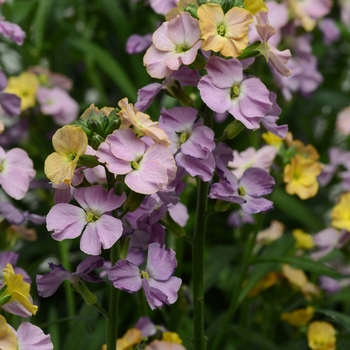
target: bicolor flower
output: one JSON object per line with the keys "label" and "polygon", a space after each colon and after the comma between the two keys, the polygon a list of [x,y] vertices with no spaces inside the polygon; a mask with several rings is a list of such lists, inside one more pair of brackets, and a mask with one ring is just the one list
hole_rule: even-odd
{"label": "bicolor flower", "polygon": [[30,285],[23,280],[23,276],[20,274],[15,274],[14,270],[11,264],[8,263],[6,268],[3,271],[4,284],[1,290],[1,297],[9,297],[8,301],[1,307],[6,311],[13,314],[25,317],[31,316],[32,314],[36,314],[38,307],[33,304],[32,298],[30,294]]}
{"label": "bicolor flower", "polygon": [[211,50],[215,52],[220,52],[223,56],[230,57],[238,57],[248,44],[248,32],[249,24],[253,22],[253,17],[250,12],[245,9],[237,7],[234,7],[224,14],[222,7],[218,4],[209,3],[211,4],[204,4],[198,8],[197,13],[199,20],[199,25],[203,41],[202,48],[207,51]]}
{"label": "bicolor flower", "polygon": [[263,83],[257,78],[253,78],[243,79],[243,68],[241,63],[235,57],[228,60],[215,56],[211,56],[206,66],[208,74],[201,78],[198,85],[202,99],[213,111],[220,113],[227,111],[236,119],[243,123],[248,129],[256,129],[260,127],[260,119],[269,111],[272,106],[269,96],[269,92]]}
{"label": "bicolor flower", "polygon": [[150,76],[161,79],[169,75],[174,71],[178,70],[182,64],[188,65],[194,62],[198,49],[201,47],[200,32],[197,19],[192,18],[190,14],[186,12],[183,12],[168,22],[164,22],[153,34],[153,44],[147,51],[144,57],[144,64]]}
{"label": "bicolor flower", "polygon": [[172,249],[168,249],[164,246],[160,246],[157,242],[149,245],[148,252],[147,265],[144,271],[140,270],[137,266],[126,260],[120,260],[109,270],[109,278],[115,288],[121,289],[130,293],[134,293],[143,287],[147,301],[151,309],[160,308],[165,304],[169,305],[174,303],[177,299],[177,294],[182,282],[180,278],[172,276],[173,272],[177,265],[176,254]]}
{"label": "bicolor flower", "polygon": [[5,192],[11,197],[18,200],[23,198],[27,192],[29,188],[30,183],[35,176],[36,172],[33,168],[33,164],[32,160],[28,156],[27,152],[19,148],[14,148],[6,153],[4,149],[0,146],[0,184]]}
{"label": "bicolor flower", "polygon": [[176,172],[176,167],[174,159],[168,147],[158,144],[153,144],[147,148],[145,143],[137,137],[131,128],[114,130],[113,134],[108,135],[105,142],[101,143],[97,152],[97,156],[100,162],[105,163],[109,171],[116,175],[125,175],[125,184],[133,191],[144,194],[152,194],[160,190],[165,189],[169,182],[175,178]]}
{"label": "bicolor flower", "polygon": [[70,185],[80,156],[84,154],[87,148],[88,140],[86,135],[82,128],[70,125],[67,125],[57,130],[52,139],[52,141],[55,152],[49,155],[45,160],[44,171],[47,177],[55,184],[63,183],[67,185]]}
{"label": "bicolor flower", "polygon": [[[101,252],[101,246],[105,249],[111,248],[114,243],[121,237],[123,229],[122,222],[118,219],[113,217],[110,212],[120,207],[125,200],[125,193],[119,197],[115,195],[112,188],[108,193],[102,186],[95,186],[86,188],[78,188],[75,192],[74,196],[77,202],[82,208],[69,204],[63,203],[58,204],[51,208],[47,216],[47,227],[48,231],[52,231],[52,237],[56,240],[61,241],[65,239],[72,239],[82,235],[80,243],[80,249],[87,254],[94,255],[99,255]],[[113,226],[113,230],[109,229]]]}

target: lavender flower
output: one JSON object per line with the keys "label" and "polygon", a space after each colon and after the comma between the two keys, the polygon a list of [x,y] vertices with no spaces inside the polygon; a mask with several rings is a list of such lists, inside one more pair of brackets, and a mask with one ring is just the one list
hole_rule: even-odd
{"label": "lavender flower", "polygon": [[6,76],[1,70],[0,73],[0,104],[4,111],[8,116],[17,116],[20,114],[20,110],[21,100],[19,97],[14,94],[6,93],[2,92],[7,86],[8,85],[8,81]]}

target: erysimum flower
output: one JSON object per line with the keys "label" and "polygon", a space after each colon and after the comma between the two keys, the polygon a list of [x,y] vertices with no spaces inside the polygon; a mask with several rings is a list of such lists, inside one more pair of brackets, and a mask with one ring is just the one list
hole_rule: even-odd
{"label": "erysimum flower", "polygon": [[340,201],[339,202],[333,209],[331,214],[332,216],[332,226],[333,226],[340,229],[344,229],[348,231],[350,231],[350,193],[345,193],[340,197]]}
{"label": "erysimum flower", "polygon": [[208,73],[199,82],[198,87],[203,101],[214,111],[218,113],[223,113],[227,110],[236,119],[243,123],[248,129],[255,129],[259,128],[260,119],[269,111],[272,106],[269,96],[269,92],[263,83],[257,78],[253,78],[243,79],[243,68],[238,59],[234,58],[227,60],[213,55],[209,60],[206,66]]}
{"label": "erysimum flower", "polygon": [[174,303],[177,299],[177,293],[181,285],[181,279],[172,275],[177,265],[176,254],[172,249],[168,249],[164,246],[161,246],[157,243],[151,243],[148,248],[148,256],[146,269],[142,271],[135,265],[127,260],[120,260],[109,270],[109,278],[115,288],[121,289],[131,293],[138,291],[143,286],[147,301],[152,310],[156,308],[160,308],[165,304],[169,305]]}
{"label": "erysimum flower", "polygon": [[57,130],[52,139],[53,146],[56,152],[49,155],[45,161],[44,171],[47,177],[55,184],[63,183],[67,185],[70,185],[80,156],[85,153],[88,143],[87,137],[84,131],[79,127],[67,125]]}
{"label": "erysimum flower", "polygon": [[21,105],[20,109],[22,111],[35,106],[36,102],[36,96],[39,85],[38,77],[34,73],[28,72],[22,72],[19,76],[15,77],[9,77],[8,81],[8,85],[5,90],[5,92],[14,94],[20,97],[21,101]]}
{"label": "erysimum flower", "polygon": [[25,317],[30,316],[33,314],[35,315],[37,311],[38,307],[33,305],[31,296],[29,292],[30,290],[30,285],[23,281],[23,276],[20,274],[15,274],[15,273],[11,264],[7,264],[7,267],[3,270],[4,280],[4,285],[0,293],[3,298],[8,296],[10,297],[4,305],[2,305],[2,308],[7,311],[14,314]]}
{"label": "erysimum flower", "polygon": [[125,194],[119,197],[114,194],[112,189],[108,192],[101,186],[95,186],[87,188],[78,188],[74,195],[76,201],[80,204],[82,208],[70,204],[62,203],[58,204],[51,208],[47,216],[47,227],[48,231],[53,231],[52,237],[59,241],[66,239],[72,239],[77,237],[83,232],[80,244],[81,250],[87,254],[94,255],[99,255],[101,252],[101,246],[105,249],[109,249],[118,240],[122,234],[123,228],[120,220],[109,215],[111,211],[120,207],[125,200]]}
{"label": "erysimum flower", "polygon": [[5,192],[11,197],[18,200],[23,198],[27,192],[29,188],[30,183],[35,176],[36,172],[33,168],[33,164],[32,160],[28,156],[27,152],[19,148],[14,148],[6,153],[4,149],[0,146],[0,184]]}
{"label": "erysimum flower", "polygon": [[6,114],[10,116],[16,116],[20,114],[20,109],[21,101],[19,97],[13,94],[6,93],[2,92],[6,87],[8,84],[8,80],[5,74],[1,71],[0,72],[0,104]]}
{"label": "erysimum flower", "polygon": [[4,20],[4,18],[0,18],[0,33],[14,42],[18,45],[21,46],[26,36],[26,34],[17,24],[10,22]]}
{"label": "erysimum flower", "polygon": [[308,327],[307,333],[308,343],[309,347],[313,350],[336,350],[336,332],[333,325],[327,322],[319,321],[315,321],[310,323]]}
{"label": "erysimum flower", "polygon": [[293,237],[295,238],[296,242],[296,248],[298,248],[308,250],[313,248],[314,247],[314,243],[313,238],[311,235],[306,233],[300,229],[296,229],[292,231]]}
{"label": "erysimum flower", "polygon": [[198,49],[201,47],[200,32],[197,19],[192,18],[190,14],[186,12],[183,12],[168,22],[164,22],[153,34],[153,44],[147,51],[144,57],[144,64],[150,76],[161,79],[169,75],[174,71],[178,70],[182,64],[188,65],[194,62]]}
{"label": "erysimum flower", "polygon": [[306,307],[308,308],[295,310],[292,312],[286,312],[282,313],[281,318],[284,321],[295,327],[297,327],[306,326],[310,320],[311,320],[314,314],[314,308],[310,306]]}
{"label": "erysimum flower", "polygon": [[205,50],[211,50],[215,52],[219,52],[223,55],[229,57],[236,57],[240,55],[243,49],[245,49],[248,43],[248,32],[249,24],[253,22],[253,17],[250,12],[244,9],[236,7],[231,8],[225,15],[223,10],[219,4],[211,4],[213,3],[200,6],[197,11],[197,14],[199,18],[199,25],[203,41],[202,48]]}

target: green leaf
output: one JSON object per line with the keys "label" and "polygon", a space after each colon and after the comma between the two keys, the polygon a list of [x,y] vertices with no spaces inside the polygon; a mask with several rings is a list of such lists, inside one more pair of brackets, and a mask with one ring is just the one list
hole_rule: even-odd
{"label": "green leaf", "polygon": [[295,220],[300,223],[304,225],[309,231],[314,232],[321,231],[324,227],[322,221],[314,213],[309,207],[305,205],[303,201],[296,197],[288,194],[281,188],[276,188],[272,194],[271,199],[276,207]]}
{"label": "green leaf", "polygon": [[261,258],[252,260],[251,264],[268,263],[276,262],[284,264],[285,263],[293,265],[300,269],[321,275],[325,275],[334,278],[340,278],[343,276],[339,272],[319,262],[314,261],[308,258],[300,257],[273,257],[269,258]]}
{"label": "green leaf", "polygon": [[350,332],[350,316],[348,316],[342,313],[336,311],[324,309],[318,309],[316,312],[326,315],[328,317],[338,324],[342,326],[348,331]]}
{"label": "green leaf", "polygon": [[107,51],[102,48],[98,45],[80,37],[75,37],[68,40],[69,45],[80,51],[85,55],[90,55],[92,58],[99,66],[114,82],[117,85],[121,92],[123,94],[129,98],[129,100],[136,100],[136,89],[134,85],[128,76],[123,68],[113,56]]}
{"label": "green leaf", "polygon": [[52,0],[39,0],[38,8],[36,12],[34,29],[35,27],[35,45],[38,50],[41,50],[43,44],[43,40],[45,29],[45,27],[49,13],[51,9],[53,2]]}

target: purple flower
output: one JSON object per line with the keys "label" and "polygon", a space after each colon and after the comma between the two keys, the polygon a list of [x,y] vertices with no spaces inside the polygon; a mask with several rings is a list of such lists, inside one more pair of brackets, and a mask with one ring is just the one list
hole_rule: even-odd
{"label": "purple flower", "polygon": [[33,163],[26,152],[19,148],[14,148],[6,153],[4,149],[0,146],[0,184],[5,192],[11,197],[18,200],[23,198],[28,191],[30,182],[32,181],[36,173],[36,172],[33,168]]}
{"label": "purple flower", "polygon": [[[119,197],[114,194],[112,189],[108,192],[101,186],[95,186],[87,188],[78,188],[74,195],[76,200],[82,208],[70,204],[62,203],[58,204],[51,208],[47,216],[47,227],[48,231],[53,231],[52,237],[59,241],[66,239],[72,239],[77,237],[82,233],[80,244],[80,249],[87,254],[94,255],[99,255],[101,252],[101,246],[105,249],[109,249],[121,236],[123,231],[122,222],[118,219],[110,215],[110,212],[120,207],[126,198],[125,194]],[[113,226],[113,230],[109,229]]]}
{"label": "purple flower", "polygon": [[330,18],[326,18],[321,20],[318,24],[319,29],[322,31],[323,37],[323,41],[325,45],[328,45],[340,39],[340,32],[335,21]]}
{"label": "purple flower", "polygon": [[269,98],[269,92],[263,83],[257,78],[253,78],[243,79],[243,68],[238,59],[234,58],[227,60],[213,55],[209,60],[206,66],[208,73],[199,82],[198,86],[203,101],[214,111],[218,113],[223,113],[227,110],[236,119],[240,121],[249,129],[255,129],[259,128],[260,119],[269,111],[272,105]]}
{"label": "purple flower", "polygon": [[23,44],[24,39],[26,36],[26,34],[17,24],[5,21],[2,19],[0,19],[0,33],[4,35],[6,37],[15,42],[19,46]]}
{"label": "purple flower", "polygon": [[157,242],[149,245],[146,270],[142,271],[135,265],[126,260],[120,260],[113,266],[109,272],[109,278],[115,288],[121,289],[131,293],[134,293],[143,287],[148,303],[152,310],[156,308],[160,308],[165,304],[169,305],[174,303],[177,299],[177,293],[181,285],[181,279],[172,275],[177,265],[176,254],[172,249],[168,249],[164,246],[160,246]]}
{"label": "purple flower", "polygon": [[151,144],[146,150],[146,144],[136,136],[133,130],[129,129],[118,129],[106,138],[106,141],[101,144],[96,154],[100,161],[105,163],[109,171],[117,175],[125,175],[125,184],[133,191],[144,194],[152,194],[162,189],[165,189],[169,182],[175,178],[176,170],[175,160],[167,147],[159,144]]}
{"label": "purple flower", "polygon": [[16,334],[18,341],[18,350],[50,350],[54,349],[53,345],[50,338],[50,335],[45,335],[42,329],[28,322],[21,323],[16,332]]}
{"label": "purple flower", "polygon": [[21,113],[20,112],[21,99],[17,96],[13,94],[1,92],[8,86],[8,81],[6,76],[4,72],[0,71],[0,104],[4,111],[8,116],[17,116]]}
{"label": "purple flower", "polygon": [[37,285],[38,293],[41,297],[48,297],[54,294],[57,290],[64,280],[69,280],[73,285],[77,285],[81,279],[90,282],[95,283],[102,282],[102,279],[96,275],[91,272],[95,269],[103,266],[104,260],[102,257],[90,256],[85,259],[78,265],[75,273],[71,273],[65,269],[62,265],[56,265],[52,263],[48,264],[51,269],[52,270],[44,275],[37,275],[36,280]]}
{"label": "purple flower", "polygon": [[160,0],[150,0],[149,2],[150,6],[153,10],[155,12],[158,14],[164,15],[166,14],[172,9],[176,7],[178,0],[166,0],[168,1]]}
{"label": "purple flower", "polygon": [[25,221],[25,217],[21,211],[20,211],[11,204],[6,202],[1,202],[0,200],[0,215],[4,217],[10,224],[19,225],[20,225]]}
{"label": "purple flower", "polygon": [[128,54],[136,54],[144,52],[147,49],[151,46],[152,42],[152,34],[147,34],[143,36],[135,34],[132,34],[127,40],[126,46],[125,49]]}
{"label": "purple flower", "polygon": [[66,91],[58,87],[54,87],[50,89],[43,87],[39,87],[37,95],[37,98],[41,106],[41,112],[46,115],[51,115],[56,123],[59,125],[63,125],[68,124],[74,121],[78,114],[79,108],[78,104],[74,99],[70,97]]}

